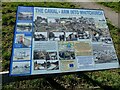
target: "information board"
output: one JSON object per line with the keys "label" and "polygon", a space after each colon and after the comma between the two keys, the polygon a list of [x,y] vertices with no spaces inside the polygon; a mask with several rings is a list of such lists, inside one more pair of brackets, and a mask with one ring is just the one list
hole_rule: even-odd
{"label": "information board", "polygon": [[104,14],[103,10],[78,9],[76,9],[56,8],[36,7],[28,7],[18,6],[16,18],[16,23],[14,33],[14,37],[10,67],[10,75],[20,76],[25,75],[49,74],[56,73],[74,72],[83,71],[99,70],[103,69],[118,68],[119,66],[118,60],[116,54],[113,43],[107,24]]}

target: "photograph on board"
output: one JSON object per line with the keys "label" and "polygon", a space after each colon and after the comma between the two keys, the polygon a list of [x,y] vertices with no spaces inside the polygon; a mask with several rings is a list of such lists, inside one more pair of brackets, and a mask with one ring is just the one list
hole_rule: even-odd
{"label": "photograph on board", "polygon": [[59,51],[59,60],[75,60],[75,52],[73,51]]}
{"label": "photograph on board", "polygon": [[58,59],[57,52],[49,52],[38,50],[34,50],[34,60],[38,59],[41,60],[57,60]]}
{"label": "photograph on board", "polygon": [[37,32],[44,32],[49,28],[48,25],[47,17],[42,16],[42,17],[38,15],[38,16],[33,18],[35,18],[33,25],[34,25],[34,31]]}
{"label": "photograph on board", "polygon": [[17,23],[17,30],[15,31],[20,32],[31,32],[32,30],[32,23]]}
{"label": "photograph on board", "polygon": [[65,41],[65,32],[48,32],[48,37],[50,41]]}
{"label": "photograph on board", "polygon": [[99,29],[92,30],[92,42],[102,42],[106,44],[113,44],[112,41],[112,39],[110,35],[109,30],[108,28],[97,28]]}
{"label": "photograph on board", "polygon": [[34,41],[47,41],[47,32],[35,32],[34,35]]}
{"label": "photograph on board", "polygon": [[103,37],[101,39],[102,42],[106,44],[113,44],[111,36],[109,30],[109,28],[101,28],[102,35]]}
{"label": "photograph on board", "polygon": [[14,48],[14,52],[13,59],[14,61],[21,60],[30,60],[31,53],[31,49],[29,48]]}
{"label": "photograph on board", "polygon": [[12,65],[12,74],[29,74],[30,72],[30,61],[23,61],[25,62],[21,61],[23,62],[13,62]]}
{"label": "photograph on board", "polygon": [[81,29],[81,31],[80,29],[77,33],[78,41],[82,39],[90,39],[90,36],[89,31],[85,31]]}
{"label": "photograph on board", "polygon": [[66,32],[66,41],[77,41],[78,38],[76,37],[78,37],[76,32]]}
{"label": "photograph on board", "polygon": [[[47,19],[48,23],[48,27],[45,29],[48,31],[55,31],[60,32],[59,28],[60,26],[60,21],[59,23],[58,18],[51,17],[49,18],[49,16]],[[61,29],[61,31],[62,31],[62,30]]]}
{"label": "photograph on board", "polygon": [[93,44],[93,54],[94,60],[96,64],[103,63],[112,63],[117,62],[118,59],[117,58],[114,47],[112,46],[114,45],[109,45],[97,44]]}
{"label": "photograph on board", "polygon": [[46,62],[47,66],[47,70],[59,70],[59,61],[55,60],[53,60],[55,61],[51,60]]}
{"label": "photograph on board", "polygon": [[20,47],[24,48],[31,47],[31,36],[26,36],[23,34],[16,34],[15,45],[15,47]]}
{"label": "photograph on board", "polygon": [[18,12],[18,20],[32,20],[33,19],[32,12]]}
{"label": "photograph on board", "polygon": [[46,52],[46,60],[57,60],[58,58],[57,52]]}
{"label": "photograph on board", "polygon": [[34,70],[46,70],[47,69],[46,64],[47,66],[46,61],[46,60],[35,60],[34,63]]}
{"label": "photograph on board", "polygon": [[48,16],[50,17],[46,16],[46,17],[41,15],[37,15],[36,13],[34,23],[34,27],[36,32],[43,31],[57,31],[59,32],[64,31],[71,32],[75,32],[79,31],[78,32],[82,30],[83,32],[83,30],[88,31],[89,28],[95,28],[95,25],[94,18],[84,17],[83,16],[77,17],[72,17],[68,16],[70,17],[66,17],[60,16],[62,17],[58,17]]}
{"label": "photograph on board", "polygon": [[33,59],[35,60],[39,59],[40,60],[46,60],[46,51],[36,50],[34,50],[33,55]]}

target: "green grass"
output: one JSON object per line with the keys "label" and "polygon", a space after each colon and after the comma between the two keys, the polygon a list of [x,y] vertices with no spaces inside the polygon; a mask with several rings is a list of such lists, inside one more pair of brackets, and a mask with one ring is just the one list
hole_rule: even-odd
{"label": "green grass", "polygon": [[[13,35],[14,26],[15,24],[16,14],[16,10],[18,5],[27,6],[31,6],[54,7],[72,8],[77,8],[77,6],[75,6],[69,3],[53,3],[55,2],[49,3],[43,3],[45,2],[40,3],[36,2],[38,3],[3,3],[2,6],[2,26],[2,60],[3,58],[2,66],[3,70],[9,70],[9,66],[11,51]],[[107,85],[112,87],[117,90],[119,90],[120,84],[120,76],[119,74],[120,70],[118,69],[114,69],[116,70],[108,70],[102,71],[90,72],[84,73],[86,74],[94,80],[96,80],[104,85]],[[43,78],[36,79],[32,80],[25,80],[18,82],[19,81],[8,83],[10,84],[3,85],[3,90],[22,89],[26,88],[27,89],[33,89],[33,88],[45,90],[53,90],[50,83],[43,77]],[[72,89],[74,90],[76,88],[88,88],[92,87],[93,89],[95,86],[93,84],[82,77],[80,78],[78,78],[76,74],[72,74],[70,75],[66,75],[59,77],[57,76],[54,78],[56,82],[57,82],[68,89]],[[109,22],[108,21],[108,25],[110,29],[110,32],[114,42],[116,51],[119,58],[120,60],[120,36],[120,29],[119,29],[115,27]]]}
{"label": "green grass", "polygon": [[100,2],[98,3],[108,7],[117,12],[120,12],[120,2]]}

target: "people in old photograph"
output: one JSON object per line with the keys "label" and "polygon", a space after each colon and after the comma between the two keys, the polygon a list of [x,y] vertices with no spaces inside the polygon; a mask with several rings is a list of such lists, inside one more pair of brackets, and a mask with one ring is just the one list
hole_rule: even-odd
{"label": "people in old photograph", "polygon": [[47,41],[47,32],[35,32],[34,35],[34,40],[37,41]]}
{"label": "people in old photograph", "polygon": [[16,39],[15,43],[19,45],[22,45],[20,46],[26,48],[27,47],[31,47],[31,36],[26,36],[23,34],[16,34]]}
{"label": "people in old photograph", "polygon": [[47,61],[47,70],[58,70],[59,68],[59,61],[55,61],[57,60],[53,61]]}
{"label": "people in old photograph", "polygon": [[31,32],[32,30],[32,23],[17,23],[17,32]]}
{"label": "people in old photograph", "polygon": [[62,60],[74,60],[75,58],[75,52],[73,51],[60,51],[59,54],[59,59]]}
{"label": "people in old photograph", "polygon": [[46,70],[47,69],[46,65],[47,67],[47,64],[45,60],[40,61],[38,60],[36,61],[34,61],[34,70]]}
{"label": "people in old photograph", "polygon": [[97,44],[93,45],[93,54],[95,62],[96,63],[107,63],[116,62],[117,61],[117,57],[114,49],[113,46],[109,46],[97,45],[99,44],[95,45]]}
{"label": "people in old photograph", "polygon": [[103,28],[101,29],[102,35],[104,37],[101,37],[101,41],[107,44],[112,44],[113,42],[112,41],[112,37],[111,39],[110,33],[108,28]]}
{"label": "people in old photograph", "polygon": [[112,44],[113,42],[112,43],[112,38],[110,37],[103,37],[102,36],[101,41],[107,44]]}
{"label": "people in old photograph", "polygon": [[93,31],[92,34],[93,35],[92,38],[93,42],[98,42],[100,39],[101,33],[100,33]]}
{"label": "people in old photograph", "polygon": [[78,36],[78,40],[83,39],[90,39],[90,36],[89,31],[84,31],[86,30],[82,29],[77,32]]}
{"label": "people in old photograph", "polygon": [[23,49],[19,48],[15,48],[17,49],[14,49],[14,55],[13,60],[30,60],[30,51],[32,51],[28,48],[21,48]]}
{"label": "people in old photograph", "polygon": [[19,34],[17,35],[16,36],[16,43],[21,44],[23,44],[24,40],[24,34]]}
{"label": "people in old photograph", "polygon": [[77,41],[77,37],[78,37],[76,32],[66,32],[66,41]]}
{"label": "people in old photograph", "polygon": [[12,67],[12,74],[25,74],[30,73],[30,62],[29,61],[27,62],[13,62]]}
{"label": "people in old photograph", "polygon": [[19,12],[18,15],[18,20],[32,20],[33,16],[32,17],[32,12]]}
{"label": "people in old photograph", "polygon": [[49,32],[48,35],[49,40],[56,41],[65,41],[65,32]]}

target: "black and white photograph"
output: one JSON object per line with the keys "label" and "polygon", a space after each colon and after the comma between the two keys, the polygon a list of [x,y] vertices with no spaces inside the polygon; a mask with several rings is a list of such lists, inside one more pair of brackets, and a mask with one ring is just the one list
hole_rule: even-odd
{"label": "black and white photograph", "polygon": [[114,47],[111,45],[107,45],[97,44],[93,44],[93,54],[94,60],[96,64],[103,63],[112,63],[117,62],[117,58]]}
{"label": "black and white photograph", "polygon": [[57,60],[58,58],[57,52],[49,52],[37,50],[34,50],[34,60],[38,59],[43,60]]}
{"label": "black and white photograph", "polygon": [[30,60],[31,50],[30,48],[21,48],[23,49],[19,48],[15,48],[14,51],[14,55],[13,59],[14,61],[21,60]]}
{"label": "black and white photograph", "polygon": [[16,41],[15,39],[16,46],[16,48],[18,44],[18,48],[20,44],[20,47],[25,47],[23,48],[31,47],[31,36],[26,36],[23,34],[16,34]]}
{"label": "black and white photograph", "polygon": [[42,16],[37,16],[34,21],[34,25],[33,23],[34,27],[34,31],[37,32],[44,32],[49,28],[48,25],[48,21],[46,17]]}
{"label": "black and white photograph", "polygon": [[66,41],[77,41],[79,39],[77,38],[78,36],[76,32],[66,32]]}
{"label": "black and white photograph", "polygon": [[48,32],[48,37],[50,41],[65,41],[65,32]]}
{"label": "black and white photograph", "polygon": [[103,43],[108,44],[113,44],[112,38],[110,37],[105,36],[107,37],[102,37],[101,40]]}
{"label": "black and white photograph", "polygon": [[32,23],[17,23],[17,32],[31,32],[32,30]]}
{"label": "black and white photograph", "polygon": [[59,70],[59,61],[55,60],[53,61],[47,61],[47,70]]}
{"label": "black and white photograph", "polygon": [[92,31],[92,41],[95,42],[99,42],[102,36],[102,34],[99,30],[99,32],[95,30],[96,31]]}
{"label": "black and white photograph", "polygon": [[47,32],[35,32],[34,35],[34,40],[37,41],[47,41]]}
{"label": "black and white photograph", "polygon": [[47,65],[45,60],[40,60],[42,61],[36,60],[34,62],[34,70],[46,70],[47,69],[46,65]]}
{"label": "black and white photograph", "polygon": [[89,31],[80,30],[78,32],[77,31],[78,41],[82,39],[90,39],[90,36]]}
{"label": "black and white photograph", "polygon": [[33,19],[32,12],[19,12],[18,15],[18,20],[32,20]]}
{"label": "black and white photograph", "polygon": [[112,44],[113,43],[112,40],[111,35],[110,37],[109,29],[105,28],[101,28],[101,30],[99,27],[98,29],[92,30],[92,41],[95,42],[102,42],[106,44]]}
{"label": "black and white photograph", "polygon": [[24,62],[13,62],[12,67],[12,74],[29,74],[30,72],[30,61],[26,61]]}
{"label": "black and white photograph", "polygon": [[58,59],[57,52],[46,52],[46,60],[57,60]]}
{"label": "black and white photograph", "polygon": [[59,60],[74,60],[75,58],[75,52],[73,51],[60,51],[59,54]]}
{"label": "black and white photograph", "polygon": [[46,60],[46,51],[36,50],[34,50],[34,54],[33,57],[34,55],[33,59],[35,60],[39,60],[37,59],[42,60]]}
{"label": "black and white photograph", "polygon": [[79,17],[75,18],[77,17],[55,17],[57,18],[50,17],[40,16],[36,16],[35,20],[34,21],[34,27],[36,32],[38,32],[42,30],[43,31],[55,31],[59,32],[63,31],[68,32],[76,32],[81,30],[90,31],[88,30],[93,29],[97,28],[95,26],[94,19],[92,18],[82,17],[84,16]]}

